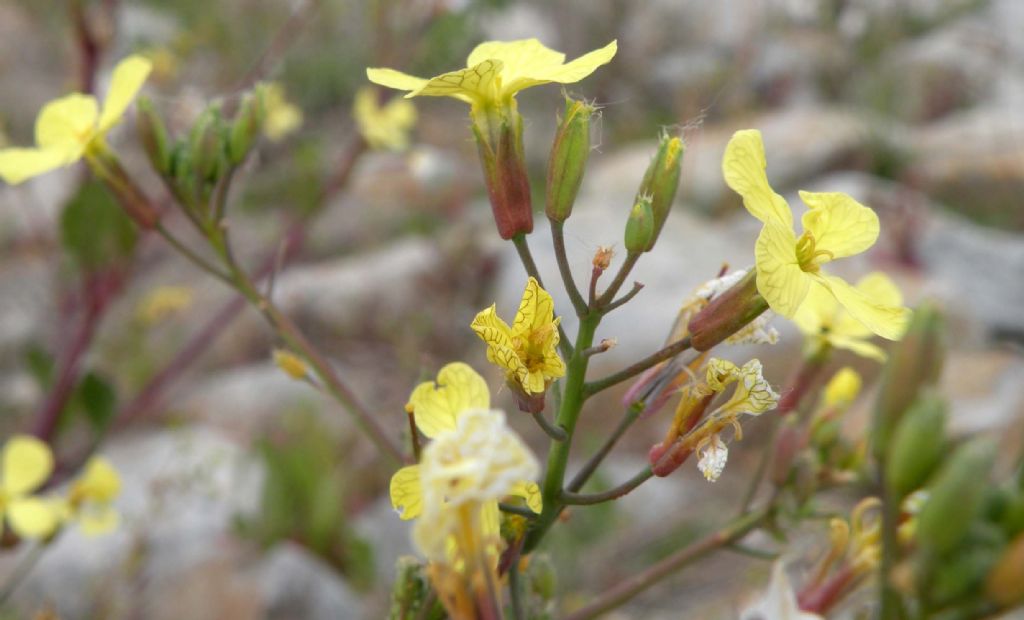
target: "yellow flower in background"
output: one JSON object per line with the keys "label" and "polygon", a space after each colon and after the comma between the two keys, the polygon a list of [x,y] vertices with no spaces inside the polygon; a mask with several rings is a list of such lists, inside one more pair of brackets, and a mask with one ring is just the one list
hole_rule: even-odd
{"label": "yellow flower in background", "polygon": [[159,286],[146,295],[140,302],[137,308],[136,313],[140,321],[147,325],[154,325],[174,315],[184,312],[193,304],[194,294],[191,288],[183,286]]}
{"label": "yellow flower in background", "polygon": [[309,371],[307,364],[301,357],[289,351],[282,349],[274,349],[272,356],[275,364],[290,377],[294,379],[301,380],[308,377]]}
{"label": "yellow flower in background", "polygon": [[879,234],[879,221],[874,211],[842,193],[820,193],[801,191],[800,197],[810,210],[802,216],[803,232],[798,238],[793,229],[793,215],[787,202],[771,188],[766,176],[766,160],[761,134],[756,130],[743,130],[735,133],[728,145],[722,163],[723,174],[729,187],[741,195],[746,209],[764,224],[755,247],[758,290],[775,312],[792,319],[813,289],[823,289],[856,320],[872,332],[890,340],[896,340],[901,337],[909,316],[909,309],[870,296],[838,277],[829,275],[821,269],[823,265],[836,259],[862,253],[874,244]]}
{"label": "yellow flower in background", "polygon": [[389,68],[367,68],[367,76],[370,81],[389,88],[408,91],[406,97],[425,96],[449,96],[471,104],[474,110],[513,106],[515,94],[523,89],[552,82],[565,84],[578,82],[612,59],[618,50],[616,41],[567,63],[564,54],[547,48],[537,38],[511,41],[490,41],[479,44],[469,55],[466,68],[442,74],[429,79],[412,76]]}
{"label": "yellow flower in background", "polygon": [[505,370],[508,381],[519,387],[527,394],[543,394],[549,382],[565,375],[565,366],[556,349],[559,342],[558,326],[561,318],[554,317],[553,301],[549,293],[540,287],[535,278],[530,276],[511,328],[496,313],[496,304],[477,314],[470,326],[488,346],[487,360]]}
{"label": "yellow flower in background", "polygon": [[862,384],[861,376],[853,369],[849,367],[843,367],[830,379],[823,391],[823,405],[828,408],[846,408],[854,401],[859,394]]}
{"label": "yellow flower in background", "polygon": [[[861,356],[884,362],[887,356],[881,348],[869,341],[873,334],[870,329],[851,315],[828,290],[817,286],[809,290],[804,301],[792,318],[800,330],[817,344],[826,344],[851,351]],[[902,296],[898,288],[887,275],[881,272],[872,272],[858,281],[854,288],[865,297],[892,307],[899,307],[902,303]]]}
{"label": "yellow flower in background", "polygon": [[417,117],[415,106],[410,102],[400,98],[394,99],[381,106],[375,88],[365,87],[358,90],[355,96],[353,107],[353,114],[360,132],[371,148],[401,151],[409,146],[409,132],[416,123]]}
{"label": "yellow flower in background", "polygon": [[263,131],[267,138],[273,142],[278,142],[299,129],[303,122],[303,114],[299,108],[287,100],[283,86],[278,83],[268,83],[263,85],[263,97],[264,115]]}
{"label": "yellow flower in background", "polygon": [[82,475],[71,484],[67,497],[61,500],[61,511],[65,520],[77,522],[87,537],[107,533],[115,529],[120,522],[120,515],[112,504],[121,491],[121,478],[112,465],[103,457],[93,457],[86,465]]}
{"label": "yellow flower in background", "polygon": [[[58,523],[57,516],[45,500],[29,495],[47,481],[53,470],[54,462],[52,453],[48,445],[33,436],[17,435],[7,440],[0,455],[0,520],[4,520],[15,533],[24,538],[41,538],[53,533]],[[4,529],[0,522],[0,533]]]}
{"label": "yellow flower in background", "polygon": [[13,185],[57,168],[71,164],[105,147],[104,138],[108,131],[121,120],[151,71],[152,62],[141,56],[135,55],[122,60],[114,69],[109,89],[101,111],[95,96],[74,93],[48,103],[40,110],[35,127],[36,148],[11,148],[0,150],[0,176],[8,183]]}
{"label": "yellow flower in background", "polygon": [[[445,365],[438,373],[437,382],[429,381],[423,382],[414,389],[406,407],[413,415],[416,426],[426,437],[433,439],[444,433],[455,431],[461,417],[472,411],[488,411],[490,407],[490,396],[486,381],[467,364],[458,362]],[[390,484],[390,493],[393,505],[404,521],[421,515],[423,500],[420,465],[405,466],[393,475]],[[540,490],[535,482],[523,479],[514,483],[507,494],[522,497],[530,509],[539,514],[542,506]],[[498,515],[495,511],[495,526]]]}

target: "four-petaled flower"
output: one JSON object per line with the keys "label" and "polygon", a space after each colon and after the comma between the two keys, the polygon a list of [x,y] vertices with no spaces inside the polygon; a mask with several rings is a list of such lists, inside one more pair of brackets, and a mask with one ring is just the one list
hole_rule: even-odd
{"label": "four-petaled flower", "polygon": [[83,474],[71,484],[67,497],[59,500],[59,510],[62,520],[77,522],[86,536],[94,536],[109,532],[116,528],[120,521],[120,515],[112,504],[121,491],[121,479],[114,467],[103,457],[94,457],[86,464]]}
{"label": "four-petaled flower", "polygon": [[[472,411],[490,411],[490,394],[485,380],[465,363],[456,362],[445,365],[438,373],[437,382],[429,381],[423,382],[414,389],[405,408],[412,413],[417,428],[427,437],[434,439],[443,434],[455,431],[461,417]],[[423,504],[423,488],[421,478],[421,466],[417,464],[404,467],[394,474],[389,485],[392,503],[402,519],[407,520],[420,516]],[[513,484],[506,494],[524,498],[529,508],[539,514],[541,507],[541,493],[536,483],[524,478]],[[495,509],[494,519],[499,518]]]}
{"label": "four-petaled flower", "polygon": [[382,106],[378,100],[376,89],[368,87],[357,90],[353,106],[353,115],[361,134],[371,148],[401,151],[408,147],[410,130],[415,124],[417,117],[415,106],[410,102],[400,98],[395,99]]}
{"label": "four-petaled flower", "polygon": [[822,289],[830,295],[855,319],[872,332],[890,340],[900,339],[910,310],[882,299],[877,299],[851,286],[839,277],[826,274],[821,267],[832,260],[862,253],[874,244],[879,234],[879,221],[874,211],[842,193],[820,193],[801,191],[800,197],[810,210],[802,216],[803,232],[798,238],[793,229],[793,214],[785,200],[771,188],[766,176],[766,161],[761,134],[756,130],[737,131],[729,142],[722,163],[723,173],[728,186],[741,195],[748,211],[764,224],[755,247],[758,290],[775,312],[792,319],[813,289]]}
{"label": "four-petaled flower", "polygon": [[[792,318],[800,330],[812,340],[817,347],[823,344],[852,351],[858,355],[882,362],[886,360],[886,354],[881,348],[869,341],[873,332],[849,313],[830,292],[822,287],[815,286],[809,290],[804,301]],[[858,281],[854,288],[865,297],[896,308],[902,304],[902,295],[897,287],[888,276],[881,272],[872,272]]]}
{"label": "four-petaled flower", "polygon": [[478,313],[470,326],[488,346],[487,359],[505,370],[508,382],[528,395],[543,394],[551,381],[565,375],[565,364],[556,351],[559,340],[558,326],[561,318],[554,317],[554,305],[550,294],[540,287],[536,279],[530,277],[524,291],[520,305],[511,328],[497,316],[495,304]]}
{"label": "four-petaled flower", "polygon": [[0,533],[3,532],[3,519],[15,533],[23,538],[42,538],[52,534],[58,523],[58,517],[46,500],[30,494],[46,482],[53,470],[54,462],[51,450],[45,443],[34,437],[16,434],[7,441],[0,455],[2,466],[0,473]]}
{"label": "four-petaled flower", "polygon": [[95,97],[79,93],[73,93],[48,103],[41,109],[35,124],[36,148],[12,148],[0,150],[0,177],[12,185],[57,168],[68,165],[105,148],[105,134],[119,122],[151,71],[152,63],[144,57],[135,55],[122,60],[114,69],[108,92],[101,111]]}
{"label": "four-petaled flower", "polygon": [[388,68],[367,68],[367,77],[371,82],[394,89],[409,91],[406,97],[425,96],[450,96],[471,104],[474,110],[511,107],[516,93],[523,89],[552,82],[565,84],[578,82],[612,59],[617,51],[616,41],[567,63],[564,54],[550,49],[534,38],[514,41],[490,41],[479,44],[469,55],[466,68],[450,72],[428,79],[413,76]]}

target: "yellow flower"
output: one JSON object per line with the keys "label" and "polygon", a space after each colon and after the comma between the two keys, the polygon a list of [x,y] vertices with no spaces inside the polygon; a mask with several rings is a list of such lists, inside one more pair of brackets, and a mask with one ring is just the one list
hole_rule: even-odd
{"label": "yellow flower", "polygon": [[278,142],[301,127],[303,120],[303,115],[301,110],[286,99],[284,89],[279,83],[266,83],[263,89],[263,103],[265,114],[263,128],[264,134],[273,142]]}
{"label": "yellow flower", "polygon": [[551,50],[534,38],[514,41],[490,41],[479,44],[469,55],[466,68],[450,72],[428,79],[413,76],[388,68],[367,68],[367,77],[371,82],[394,89],[409,91],[406,97],[425,96],[450,96],[471,104],[474,110],[513,106],[515,93],[523,89],[552,82],[565,84],[578,82],[612,59],[617,51],[617,42],[613,41],[606,46],[566,63],[564,54]]}
{"label": "yellow flower", "polygon": [[375,88],[365,87],[356,92],[353,109],[353,114],[360,132],[371,148],[399,151],[404,150],[409,144],[409,132],[416,122],[417,117],[416,110],[412,103],[402,99],[395,99],[382,106],[380,106]]}
{"label": "yellow flower", "polygon": [[[437,382],[429,381],[423,382],[413,390],[406,408],[412,412],[417,428],[427,437],[432,439],[457,429],[459,419],[471,411],[490,410],[490,394],[485,380],[467,364],[456,362],[445,365],[438,373]],[[395,473],[390,482],[390,493],[393,505],[403,520],[413,519],[421,515],[423,502],[420,465],[410,465]],[[513,485],[507,494],[524,498],[530,509],[539,514],[542,506],[540,490],[535,482],[521,480]],[[495,511],[495,521],[499,517]]]}
{"label": "yellow flower", "polygon": [[[792,318],[801,331],[818,345],[826,343],[834,347],[849,350],[861,356],[880,361],[885,361],[886,355],[882,349],[869,341],[873,332],[850,314],[829,291],[816,285],[808,291],[806,298]],[[860,279],[854,288],[867,298],[892,307],[899,307],[902,303],[902,296],[899,290],[889,277],[881,272],[873,272]]]}
{"label": "yellow flower", "polygon": [[909,315],[909,309],[873,297],[851,286],[839,277],[828,275],[820,268],[826,263],[863,252],[874,244],[879,234],[879,222],[875,212],[843,193],[819,193],[800,191],[800,197],[810,210],[802,216],[803,232],[798,238],[793,229],[793,215],[786,201],[770,187],[766,174],[766,160],[760,132],[756,130],[737,131],[729,143],[722,161],[723,174],[728,185],[742,196],[746,209],[764,224],[755,247],[758,290],[775,312],[792,319],[813,289],[823,289],[856,320],[874,333],[891,340],[900,339]]}
{"label": "yellow flower", "polygon": [[15,435],[7,441],[0,455],[2,466],[0,473],[0,520],[6,518],[6,522],[16,534],[24,538],[42,538],[52,533],[58,524],[57,517],[45,500],[29,495],[48,480],[53,469],[53,456],[49,447],[37,438],[25,435]]}
{"label": "yellow flower", "polygon": [[120,121],[151,71],[152,63],[143,57],[135,55],[122,60],[114,69],[109,90],[101,111],[95,97],[79,93],[74,93],[48,103],[40,110],[35,127],[36,148],[12,148],[0,150],[0,177],[12,185],[57,168],[68,165],[105,148],[104,138],[107,132]]}
{"label": "yellow flower", "polygon": [[154,325],[173,315],[180,313],[186,310],[192,305],[194,296],[191,288],[183,286],[159,286],[144,297],[137,309],[137,316],[145,325]]}
{"label": "yellow flower", "polygon": [[62,500],[62,511],[67,520],[78,522],[83,532],[89,536],[100,535],[114,530],[120,522],[120,515],[112,504],[121,491],[121,480],[119,474],[107,460],[101,457],[93,457],[86,465],[82,476],[71,484],[67,498]]}
{"label": "yellow flower", "polygon": [[275,349],[273,352],[273,359],[276,365],[289,376],[294,379],[300,380],[305,379],[308,375],[308,368],[306,362],[299,356],[289,351],[281,349]]}
{"label": "yellow flower", "polygon": [[826,408],[844,408],[849,406],[856,398],[860,391],[862,384],[862,380],[859,374],[853,369],[849,367],[842,367],[829,381],[823,391],[823,403]]}
{"label": "yellow flower", "polygon": [[549,382],[565,375],[565,366],[556,349],[559,342],[558,326],[561,318],[555,318],[552,298],[538,283],[534,278],[530,276],[511,329],[498,315],[494,305],[478,313],[470,326],[488,346],[487,359],[505,370],[508,381],[528,394],[543,394]]}

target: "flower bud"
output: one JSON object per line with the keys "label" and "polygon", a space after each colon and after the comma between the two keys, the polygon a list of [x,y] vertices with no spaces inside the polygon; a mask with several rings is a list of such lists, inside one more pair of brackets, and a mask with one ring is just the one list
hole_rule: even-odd
{"label": "flower bud", "polygon": [[751,269],[740,281],[716,297],[689,322],[688,329],[691,335],[691,342],[694,349],[700,351],[707,351],[744,327],[768,309],[768,304],[758,292],[756,284],[756,270]]}
{"label": "flower bud", "polygon": [[273,359],[276,365],[290,377],[299,380],[304,379],[309,375],[309,370],[305,361],[300,357],[294,353],[283,349],[275,349],[273,352]]}
{"label": "flower bud", "polygon": [[521,234],[527,234],[533,231],[533,218],[529,183],[524,162],[522,143],[522,117],[516,112],[512,112],[509,118],[497,122],[496,137],[489,130],[495,123],[482,127],[479,119],[475,118],[473,126],[493,214],[500,236],[505,240]]}
{"label": "flower bud", "polygon": [[935,384],[941,373],[944,345],[943,318],[935,304],[926,302],[916,309],[906,332],[901,341],[894,346],[884,372],[874,414],[873,443],[875,456],[881,459],[885,457],[893,432],[904,413],[916,399],[921,388]]}
{"label": "flower bud", "polygon": [[590,119],[596,108],[587,103],[567,98],[565,114],[557,130],[549,162],[546,197],[546,214],[554,222],[564,222],[571,214],[584,173],[590,150]]}
{"label": "flower bud", "polygon": [[929,392],[922,395],[903,417],[895,429],[885,464],[885,481],[890,490],[898,497],[903,497],[921,486],[939,463],[945,451],[945,427],[947,415],[947,407],[945,401],[935,393]]}
{"label": "flower bud", "polygon": [[657,152],[646,171],[637,194],[636,202],[644,195],[650,195],[654,219],[654,232],[646,250],[652,249],[662,228],[674,201],[680,180],[682,158],[685,148],[680,137],[671,137],[666,134],[661,137]]}
{"label": "flower bud", "polygon": [[137,131],[152,166],[160,175],[167,175],[170,169],[170,154],[166,129],[161,119],[155,110],[149,98],[142,95],[137,102]]}
{"label": "flower bud", "polygon": [[920,513],[917,531],[920,543],[942,554],[946,554],[955,549],[967,534],[973,519],[978,515],[983,503],[987,477],[993,463],[996,449],[988,439],[976,439],[959,447],[940,471],[936,480],[929,490],[929,498]]}
{"label": "flower bud", "polygon": [[245,96],[231,126],[228,147],[228,154],[230,162],[234,165],[238,165],[242,163],[252,147],[257,141],[261,134],[265,113],[263,102],[263,85],[258,85],[255,90]]}
{"label": "flower bud", "polygon": [[219,109],[215,106],[211,106],[202,112],[194,124],[189,137],[189,152],[194,172],[198,175],[198,181],[215,181],[222,171],[225,148],[222,132],[222,121]]}
{"label": "flower bud", "polygon": [[986,580],[985,591],[988,598],[1004,607],[1011,607],[1024,601],[1024,532],[1010,542],[989,573]]}
{"label": "flower bud", "polygon": [[647,251],[653,246],[654,230],[654,216],[651,196],[644,195],[639,197],[631,211],[625,228],[624,243],[628,253],[638,253]]}

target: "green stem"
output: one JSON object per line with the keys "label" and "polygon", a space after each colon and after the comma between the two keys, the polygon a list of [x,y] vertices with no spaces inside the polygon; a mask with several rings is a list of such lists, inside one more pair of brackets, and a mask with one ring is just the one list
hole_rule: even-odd
{"label": "green stem", "polygon": [[565,289],[578,316],[583,317],[588,311],[588,304],[583,298],[576,284],[569,264],[565,246],[564,231],[564,223],[550,219],[550,227],[555,255],[559,270]]}
{"label": "green stem", "polygon": [[561,442],[566,440],[567,436],[564,430],[559,427],[553,425],[544,417],[543,412],[531,412],[531,415],[541,429],[553,440],[557,442]]}
{"label": "green stem", "polygon": [[234,282],[232,278],[193,251],[166,229],[163,224],[158,222],[154,228],[163,239],[184,257],[202,270],[220,280],[229,286],[234,286]]}
{"label": "green stem", "polygon": [[665,347],[645,358],[622,370],[602,379],[587,383],[584,387],[586,396],[590,396],[640,374],[646,370],[661,362],[671,358],[690,348],[691,344],[689,335]]}
{"label": "green stem", "polygon": [[543,510],[527,535],[523,552],[528,553],[536,547],[563,509],[564,505],[561,499],[566,469],[574,430],[585,399],[584,389],[588,358],[583,352],[592,345],[594,336],[601,317],[595,313],[581,318],[573,354],[569,359],[564,385],[563,397],[556,422],[567,434],[566,442],[551,442],[542,490],[543,502]]}

